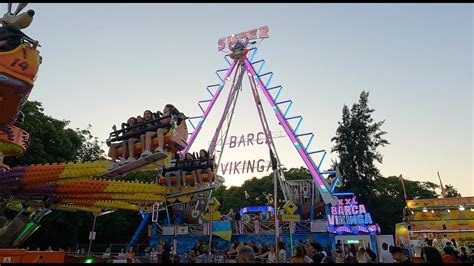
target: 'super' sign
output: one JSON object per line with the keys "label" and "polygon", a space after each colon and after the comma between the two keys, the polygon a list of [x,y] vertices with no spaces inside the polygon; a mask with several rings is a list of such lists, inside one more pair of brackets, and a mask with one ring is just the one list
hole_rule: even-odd
{"label": "'super' sign", "polygon": [[247,41],[259,39],[269,38],[268,32],[269,30],[268,26],[264,26],[257,29],[254,29],[229,36],[221,38],[218,41],[218,51],[221,51],[227,47],[231,47],[232,45],[238,41],[247,40]]}

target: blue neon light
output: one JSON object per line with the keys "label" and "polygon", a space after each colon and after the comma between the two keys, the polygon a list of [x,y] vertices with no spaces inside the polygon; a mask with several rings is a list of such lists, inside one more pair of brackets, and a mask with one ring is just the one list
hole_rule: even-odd
{"label": "blue neon light", "polygon": [[221,81],[223,81],[223,78],[219,75],[219,71],[220,72],[223,70],[218,70],[217,69],[216,74],[220,80]]}
{"label": "blue neon light", "polygon": [[340,193],[332,193],[332,195],[337,196],[352,196],[355,194],[351,192],[342,192]]}
{"label": "blue neon light", "polygon": [[318,166],[318,171],[320,168],[320,167],[322,164],[325,158],[327,152],[325,150],[324,153],[320,162]]}
{"label": "blue neon light", "polygon": [[244,207],[239,210],[241,211],[239,211],[241,215],[248,213],[258,213],[268,211],[274,214],[274,208],[270,206],[247,206],[249,207]]}
{"label": "blue neon light", "polygon": [[286,118],[287,115],[289,110],[290,110],[290,106],[291,107],[293,103],[291,100],[290,103],[287,108],[283,116]]}
{"label": "blue neon light", "polygon": [[310,145],[311,144],[313,140],[314,135],[313,133],[307,144],[305,147],[305,150],[307,150]]}
{"label": "blue neon light", "polygon": [[266,84],[265,83],[265,87],[269,87],[267,86],[269,85],[271,81],[273,76],[273,72],[270,72],[270,76]]}
{"label": "blue neon light", "polygon": [[251,49],[250,48],[250,52],[252,50],[254,50],[254,51],[249,61],[252,62],[254,58],[254,56],[255,56],[257,52],[257,48],[253,48]]}
{"label": "blue neon light", "polygon": [[214,94],[210,91],[209,87],[210,88],[208,85],[207,90],[210,94],[212,98],[213,96],[214,98]]}
{"label": "blue neon light", "polygon": [[331,194],[332,193],[337,185],[337,184],[339,181],[339,177],[336,177],[330,189]]}
{"label": "blue neon light", "polygon": [[296,134],[297,134],[297,132],[300,126],[303,119],[304,118],[300,116],[300,119],[293,133]]}
{"label": "blue neon light", "polygon": [[263,68],[264,64],[265,64],[265,60],[262,60],[262,64],[260,66],[258,71],[257,72],[257,76],[258,76]]}
{"label": "blue neon light", "polygon": [[281,85],[274,99],[275,103],[276,102],[282,90],[282,89]]}
{"label": "blue neon light", "polygon": [[318,150],[316,151],[308,152],[308,154],[312,154],[316,153],[325,152],[325,150]]}
{"label": "blue neon light", "polygon": [[233,64],[226,58],[230,57],[227,55],[223,57],[225,58],[225,59],[229,65],[229,66]]}

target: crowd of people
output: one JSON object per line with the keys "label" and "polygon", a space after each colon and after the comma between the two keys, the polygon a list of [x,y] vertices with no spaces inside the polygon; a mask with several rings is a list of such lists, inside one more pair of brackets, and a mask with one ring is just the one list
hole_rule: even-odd
{"label": "crowd of people", "polygon": [[457,263],[474,262],[474,254],[471,250],[471,254],[467,254],[467,248],[464,246],[458,246],[455,239],[448,240],[446,233],[443,237],[440,242],[437,238],[431,239],[426,238],[423,246],[421,252],[422,257],[425,262],[434,263]]}
{"label": "crowd of people", "polygon": [[293,256],[289,256],[289,252],[283,241],[279,241],[277,247],[274,243],[264,244],[257,244],[253,241],[246,243],[234,243],[229,249],[226,254],[229,259],[235,258],[237,263],[251,263],[255,262],[266,263],[363,263],[376,262],[376,254],[368,248],[360,248],[358,251],[355,246],[351,246],[345,253],[341,246],[328,254],[319,243],[307,241],[305,245],[302,240],[299,240],[293,251]]}
{"label": "crowd of people", "polygon": [[[196,240],[193,247],[180,256],[169,242],[162,240],[154,247],[147,247],[144,251],[144,256],[137,257],[132,247],[126,252],[122,249],[118,255],[118,258],[126,259],[130,263],[207,263],[211,262],[236,263],[392,263],[411,264],[412,260],[404,248],[396,246],[390,246],[386,243],[381,244],[382,248],[379,256],[368,247],[357,247],[353,244],[344,246],[338,242],[335,250],[326,252],[321,244],[307,240],[305,244],[301,239],[296,243],[291,256],[289,248],[281,238],[276,246],[275,243],[258,243],[254,241],[244,242],[233,242],[230,247],[219,254],[212,248],[209,253],[209,246],[204,245],[200,240]],[[474,262],[474,257],[472,253],[468,255],[464,246],[458,249],[456,241],[442,241],[444,245],[441,251],[429,241],[422,249],[421,256],[424,263],[459,263]],[[76,253],[85,255],[84,248]],[[110,249],[107,249],[106,254],[110,255]],[[48,251],[52,251],[52,247],[48,247]],[[221,260],[217,261],[219,255]],[[66,252],[71,252],[70,248]]]}
{"label": "crowd of people", "polygon": [[[170,129],[180,124],[185,117],[176,107],[168,103],[164,108],[162,113],[158,112],[154,113],[148,109],[144,111],[143,116],[131,117],[124,123],[119,131],[120,135],[123,139],[118,143],[111,143],[108,154],[112,161],[110,169],[112,169],[128,163],[136,161],[138,156],[142,158],[149,156],[153,154],[151,150],[152,140],[156,135],[158,141],[158,145],[154,150],[154,152],[163,152],[164,144],[164,137]],[[135,154],[135,145],[137,142],[141,142],[142,152],[140,155]],[[117,150],[121,147],[122,149],[121,159],[117,162],[118,156]],[[115,125],[113,133],[117,132]]]}
{"label": "crowd of people", "polygon": [[[382,243],[382,249],[379,256],[368,247],[357,247],[352,244],[343,248],[342,245],[337,245],[336,250],[329,252],[324,251],[320,244],[308,241],[305,245],[300,239],[293,251],[293,256],[289,257],[288,252],[283,241],[278,242],[278,249],[275,248],[275,244],[256,244],[252,240],[248,243],[240,243],[234,242],[231,247],[227,250],[226,254],[228,258],[235,258],[237,263],[252,263],[250,262],[279,263],[392,263],[411,264],[412,260],[408,252],[402,247],[394,246],[390,246],[386,243]],[[445,244],[441,252],[436,247],[430,246],[423,246],[421,256],[424,263],[459,263],[474,262],[474,254],[467,255],[465,247],[460,247],[459,252],[455,246],[456,242],[452,239],[451,241],[443,241]]]}

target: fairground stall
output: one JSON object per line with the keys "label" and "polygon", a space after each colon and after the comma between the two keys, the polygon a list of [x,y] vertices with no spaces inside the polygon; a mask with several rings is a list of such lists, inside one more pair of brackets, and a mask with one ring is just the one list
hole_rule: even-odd
{"label": "fairground stall", "polygon": [[456,198],[444,198],[408,200],[406,200],[405,217],[404,222],[396,225],[396,243],[410,249],[412,256],[416,257],[420,256],[421,247],[426,244],[432,244],[434,239],[441,245],[442,239],[446,238],[449,240],[455,239],[457,246],[468,246],[474,244],[474,197],[460,197]]}

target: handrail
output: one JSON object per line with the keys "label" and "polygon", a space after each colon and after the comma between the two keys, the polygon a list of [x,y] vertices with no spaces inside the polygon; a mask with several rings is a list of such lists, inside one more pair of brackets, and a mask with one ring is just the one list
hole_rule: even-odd
{"label": "handrail", "polygon": [[[141,134],[145,132],[155,130],[161,127],[163,127],[163,125],[160,121],[169,118],[174,118],[177,116],[171,115],[168,116],[160,117],[155,119],[132,125],[132,126],[123,127],[125,125],[129,125],[126,123],[122,123],[122,127],[122,128],[118,130],[114,130],[113,132],[109,133],[109,139],[105,142],[110,146],[111,142],[119,141],[133,136]],[[159,124],[152,126],[154,127],[142,129],[135,132],[127,132],[132,129],[148,125],[155,123],[155,122],[159,122]],[[187,118],[186,116],[182,115],[177,119],[181,118],[183,121],[177,126],[179,127]],[[122,134],[123,135],[119,136],[121,132]]]}

